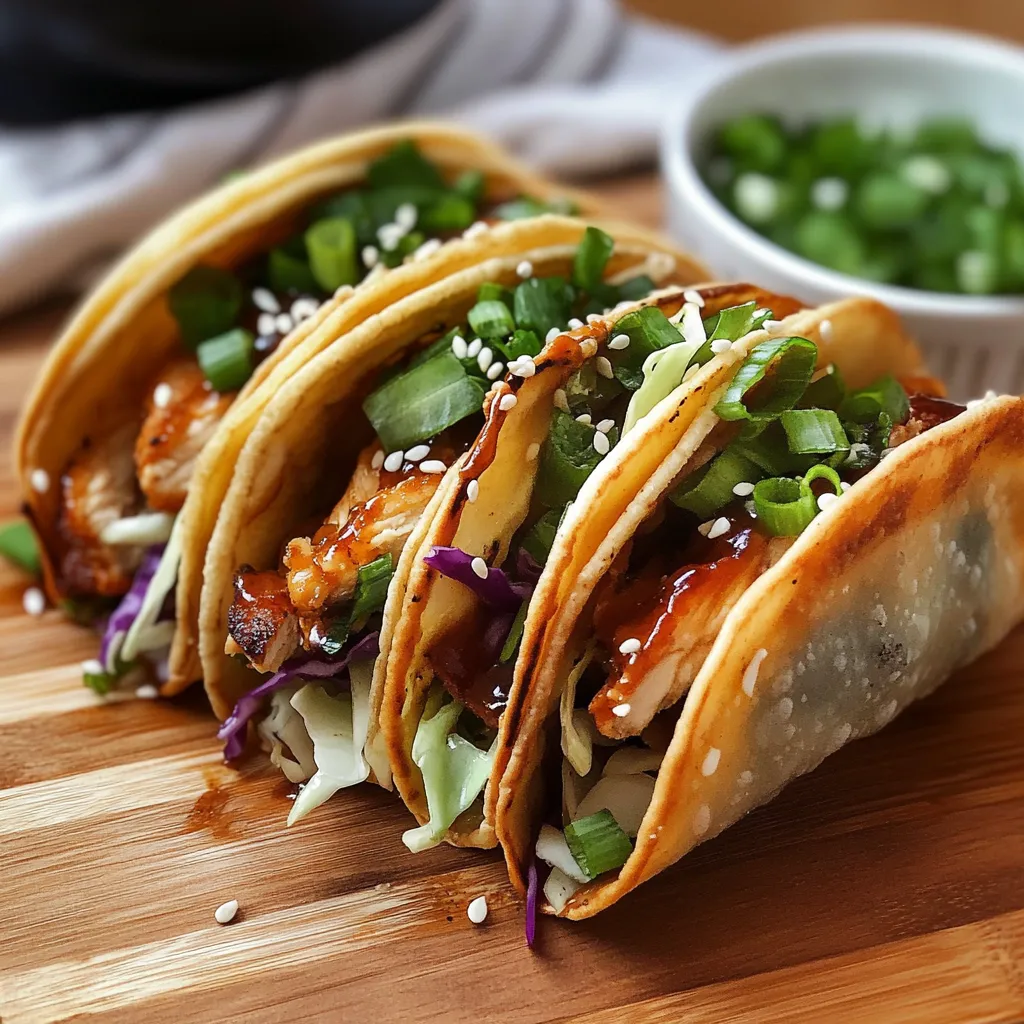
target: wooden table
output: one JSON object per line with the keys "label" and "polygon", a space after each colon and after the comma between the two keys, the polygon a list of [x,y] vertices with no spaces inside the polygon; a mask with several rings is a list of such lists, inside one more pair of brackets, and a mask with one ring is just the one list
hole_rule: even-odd
{"label": "wooden table", "polygon": [[[287,832],[280,776],[250,763],[239,774],[223,766],[209,713],[198,692],[172,702],[98,702],[80,683],[79,662],[95,653],[95,639],[51,610],[32,620],[20,608],[25,579],[5,567],[0,570],[0,871],[0,1019],[6,1024],[66,1020],[144,1022],[459,1021],[854,1021],[986,1022],[1024,1020],[1024,630],[875,737],[848,746],[777,799],[600,917],[579,926],[542,919],[538,951],[524,947],[522,908],[508,886],[500,857],[444,848],[413,857],[399,841],[409,819],[392,797],[369,786],[345,793]],[[0,327],[0,427],[6,452],[16,410],[61,314],[51,309]],[[653,181],[635,178],[606,188],[630,213],[654,223],[660,206]],[[467,904],[486,893],[491,913],[482,928],[467,921]],[[218,926],[212,911],[232,897],[242,905],[235,924]],[[0,468],[3,512],[17,506],[7,459]]]}

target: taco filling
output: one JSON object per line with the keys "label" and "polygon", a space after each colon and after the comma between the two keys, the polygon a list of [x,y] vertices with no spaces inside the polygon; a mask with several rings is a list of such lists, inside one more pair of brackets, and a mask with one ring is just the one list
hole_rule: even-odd
{"label": "taco filling", "polygon": [[728,613],[751,584],[778,561],[807,526],[901,444],[960,414],[965,408],[944,399],[942,385],[930,377],[898,381],[889,375],[860,390],[847,390],[837,365],[817,370],[818,348],[805,338],[776,338],[759,343],[740,366],[714,410],[719,421],[678,480],[622,551],[593,593],[585,618],[589,628],[561,690],[561,797],[540,833],[535,853],[550,869],[543,891],[552,907],[559,912],[579,886],[624,865],[653,793],[658,767],[671,739],[679,705],[696,677]]}
{"label": "taco filling", "polygon": [[[616,286],[604,283],[600,276],[613,242],[604,232],[588,228],[576,258],[590,260],[597,245],[603,254],[589,288],[557,276],[534,276],[529,262],[520,263],[516,287],[483,283],[464,322],[419,339],[403,361],[386,369],[361,406],[376,436],[361,452],[342,496],[316,533],[287,542],[279,569],[258,571],[246,565],[236,571],[225,650],[271,678],[242,699],[221,730],[229,759],[242,753],[247,722],[255,716],[273,757],[294,781],[319,777],[323,769],[314,732],[326,727],[320,714],[344,701],[349,762],[362,761],[368,730],[354,725],[357,714],[365,727],[369,712],[369,688],[353,688],[357,664],[368,679],[377,653],[375,644],[388,591],[404,547],[448,471],[475,443],[489,408],[511,409],[516,400],[504,378],[528,378],[546,342],[588,314],[655,287],[649,277],[637,276]],[[441,695],[431,704],[433,725],[418,742],[427,759],[455,759],[461,768],[460,789],[485,770],[496,719],[474,701],[475,716]],[[476,581],[500,610],[498,631],[490,620],[481,622],[482,640],[496,663],[525,591],[489,574],[482,560],[454,557],[452,571]],[[308,784],[296,802],[289,820],[294,821],[313,806],[307,796]],[[295,689],[294,680],[316,676],[321,680]],[[386,764],[374,761],[378,779],[387,772]],[[313,756],[302,757],[312,741]]]}
{"label": "taco filling", "polygon": [[[275,352],[282,340],[341,289],[359,284],[371,273],[431,255],[440,243],[482,222],[511,219],[555,209],[527,197],[485,195],[484,176],[478,171],[467,171],[451,181],[409,141],[399,143],[368,166],[365,184],[310,203],[235,267],[197,265],[167,291],[166,302],[180,335],[180,350],[147,385],[145,402],[103,435],[88,437],[62,471],[56,573],[68,598],[79,601],[123,599],[110,619],[100,664],[90,666],[86,681],[97,689],[107,690],[141,657],[159,671],[171,619],[180,546],[174,532],[175,518],[183,507],[198,456],[257,365]],[[155,555],[173,565],[150,580],[167,588],[147,600],[136,585],[138,568]],[[149,616],[140,625],[132,608]]]}

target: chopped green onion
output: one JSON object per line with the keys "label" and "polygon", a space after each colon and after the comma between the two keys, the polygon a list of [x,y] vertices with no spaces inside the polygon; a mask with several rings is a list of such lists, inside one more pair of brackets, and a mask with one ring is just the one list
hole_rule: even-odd
{"label": "chopped green onion", "polygon": [[514,300],[512,291],[499,283],[491,282],[486,282],[480,285],[477,295],[477,302],[492,300],[500,301],[511,310]]}
{"label": "chopped green onion", "polygon": [[619,301],[636,301],[646,298],[656,287],[655,282],[647,275],[642,274],[628,279],[616,287],[615,302],[610,303],[613,305]]}
{"label": "chopped green onion", "polygon": [[[461,333],[461,328],[453,328],[439,338],[424,349],[420,350],[410,361],[408,365],[410,369],[438,356],[451,352],[451,345],[455,337]],[[401,371],[401,364],[394,375],[398,376]]]}
{"label": "chopped green onion", "polygon": [[491,344],[501,352],[507,362],[514,360],[524,355],[535,356],[541,352],[543,347],[541,341],[533,331],[517,329],[513,333],[512,338],[504,341],[491,338]]}
{"label": "chopped green onion", "polygon": [[543,566],[546,562],[555,538],[557,531],[565,510],[561,508],[552,508],[545,512],[536,520],[523,537],[520,545],[538,565]]}
{"label": "chopped green onion", "polygon": [[215,267],[200,265],[191,270],[169,290],[168,301],[171,311],[178,323],[184,342],[193,348],[203,341],[228,331],[236,324],[243,302],[243,289],[237,278],[231,272]]}
{"label": "chopped green onion", "polygon": [[788,446],[791,453],[799,455],[809,454],[822,455],[844,454],[849,451],[850,443],[837,415],[834,411],[827,409],[792,409],[783,412],[780,418],[782,427],[786,434]]}
{"label": "chopped green onion", "polygon": [[306,259],[298,257],[279,247],[271,250],[268,257],[268,278],[271,289],[276,292],[288,292],[317,293],[320,289]]}
{"label": "chopped green onion", "polygon": [[358,569],[356,589],[349,620],[351,624],[357,623],[384,607],[390,582],[394,574],[394,566],[391,554],[385,554]]}
{"label": "chopped green onion", "polygon": [[421,153],[416,144],[411,140],[403,140],[369,165],[367,176],[370,186],[374,189],[380,189],[402,187],[416,187],[440,191],[445,189],[445,183],[437,167]]}
{"label": "chopped green onion", "polygon": [[[549,508],[562,507],[575,498],[584,483],[603,458],[594,447],[595,427],[579,422],[568,414],[556,409],[553,416],[547,437],[541,451],[535,490],[538,501]],[[607,434],[611,446],[617,441],[617,433],[614,429]]]}
{"label": "chopped green onion", "polygon": [[317,626],[316,647],[327,657],[334,657],[341,653],[350,635],[350,623],[348,617],[337,617],[332,620],[328,626],[326,633],[321,632]]}
{"label": "chopped green onion", "polygon": [[23,520],[17,520],[0,527],[0,555],[17,566],[34,575],[38,575],[41,567],[39,547],[34,533],[28,522]]}
{"label": "chopped green onion", "polygon": [[595,291],[602,283],[603,273],[614,247],[614,240],[606,233],[596,227],[588,226],[576,250],[573,267],[572,282],[575,286],[589,292]]}
{"label": "chopped green onion", "polygon": [[505,664],[514,659],[517,653],[523,635],[526,616],[529,608],[529,598],[523,600],[510,628],[509,634],[499,655],[499,663]]}
{"label": "chopped green onion", "polygon": [[352,222],[343,218],[332,218],[315,222],[304,234],[312,274],[321,288],[330,294],[342,285],[354,284],[359,280],[360,274],[356,248],[356,233]]}
{"label": "chopped green onion", "polygon": [[818,511],[815,496],[807,482],[784,477],[775,477],[762,480],[755,485],[753,496],[755,511],[760,524],[767,533],[777,536],[798,536],[813,519]]}
{"label": "chopped green onion", "polygon": [[251,332],[242,328],[236,328],[225,333],[202,342],[197,349],[198,362],[211,386],[218,392],[225,393],[239,389],[251,376],[254,366],[254,339]]}
{"label": "chopped green onion", "polygon": [[476,169],[471,169],[461,173],[456,179],[452,187],[455,192],[475,206],[479,205],[483,198],[486,184],[483,172]]}
{"label": "chopped green onion", "polygon": [[604,809],[570,823],[564,830],[566,840],[574,859],[590,880],[606,872],[621,867],[632,853],[632,844],[609,810]]}
{"label": "chopped green onion", "polygon": [[418,220],[418,226],[425,232],[434,235],[465,230],[473,223],[475,216],[475,206],[472,201],[453,192],[444,194],[424,209]]}
{"label": "chopped green onion", "polygon": [[837,496],[842,494],[841,478],[834,468],[824,464],[817,464],[809,469],[803,478],[803,482],[809,486],[814,480],[823,479],[827,481]]}
{"label": "chopped green onion", "polygon": [[839,410],[846,394],[846,387],[838,367],[833,364],[829,366],[824,374],[809,384],[797,406],[799,408],[809,408]]}
{"label": "chopped green onion", "polygon": [[637,391],[644,382],[643,366],[648,356],[657,351],[679,343],[682,339],[679,331],[657,306],[648,306],[627,313],[616,322],[614,328],[615,334],[626,334],[631,342],[625,349],[608,352],[615,376],[628,390]]}
{"label": "chopped green onion", "polygon": [[548,213],[554,213],[570,216],[575,215],[578,211],[577,205],[566,199],[557,199],[547,203],[531,197],[524,196],[499,205],[494,211],[494,215],[497,219],[508,221],[531,218]]}
{"label": "chopped green onion", "polygon": [[[331,197],[316,205],[311,212],[310,224],[321,220],[341,218],[350,221],[355,229],[359,245],[377,244],[376,230],[379,226],[393,217],[394,207],[398,202],[389,203],[387,209],[378,208],[379,197],[361,190],[352,189]],[[305,255],[305,241],[301,238],[302,255]]]}
{"label": "chopped green onion", "polygon": [[705,466],[685,478],[669,496],[670,500],[679,507],[691,512],[703,520],[709,519],[721,509],[736,500],[735,486],[742,483],[756,483],[763,475],[761,468],[753,461],[733,448],[728,448]]}
{"label": "chopped green onion", "polygon": [[562,277],[548,277],[533,277],[521,282],[515,289],[513,309],[515,324],[524,329],[532,330],[542,339],[553,328],[564,329],[572,315],[573,290]]}
{"label": "chopped green onion", "polygon": [[407,370],[380,386],[363,401],[363,408],[386,451],[404,450],[418,441],[427,440],[471,414],[481,412],[485,389],[483,383],[467,374],[460,361],[451,353],[441,354]]}
{"label": "chopped green onion", "polygon": [[778,423],[770,423],[766,429],[751,437],[740,437],[733,442],[730,448],[748,459],[761,469],[763,476],[783,476],[803,468],[789,451],[786,434]]}
{"label": "chopped green onion", "polygon": [[694,355],[691,364],[703,366],[716,356],[711,343],[722,339],[735,342],[763,326],[764,322],[772,317],[772,310],[759,311],[755,300],[741,305],[727,308],[704,319],[703,324],[706,340]]}
{"label": "chopped green onion", "polygon": [[879,413],[885,413],[895,423],[903,423],[909,414],[909,402],[905,389],[890,375],[886,375],[865,388],[850,392],[839,408],[839,414],[842,419],[860,423],[867,423],[877,420]]}
{"label": "chopped green onion", "polygon": [[784,411],[792,408],[802,396],[813,374],[817,356],[817,348],[811,341],[801,338],[775,338],[759,343],[752,351],[736,373],[723,398],[715,407],[716,414],[723,420],[732,421],[744,420],[763,425],[776,418]]}
{"label": "chopped green onion", "polygon": [[99,696],[107,696],[115,686],[117,681],[117,676],[111,673],[103,672],[95,672],[83,671],[83,684]]}
{"label": "chopped green onion", "polygon": [[847,434],[851,442],[851,449],[842,465],[844,469],[854,470],[867,469],[877,464],[883,451],[888,447],[892,426],[892,419],[885,413],[880,413],[874,424],[860,424],[849,422],[844,425]]}
{"label": "chopped green onion", "polygon": [[514,330],[516,325],[511,313],[508,308],[503,302],[496,300],[485,300],[477,302],[468,312],[468,321],[473,330],[482,338],[503,338],[509,336]]}

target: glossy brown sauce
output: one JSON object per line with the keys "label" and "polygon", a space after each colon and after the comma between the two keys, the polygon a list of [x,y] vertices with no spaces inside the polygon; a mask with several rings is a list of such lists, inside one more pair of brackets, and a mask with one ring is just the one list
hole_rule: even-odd
{"label": "glossy brown sauce", "polygon": [[914,394],[909,397],[910,411],[910,418],[918,420],[923,425],[923,430],[927,430],[946,422],[966,411],[966,406],[948,400],[944,398],[923,394]]}

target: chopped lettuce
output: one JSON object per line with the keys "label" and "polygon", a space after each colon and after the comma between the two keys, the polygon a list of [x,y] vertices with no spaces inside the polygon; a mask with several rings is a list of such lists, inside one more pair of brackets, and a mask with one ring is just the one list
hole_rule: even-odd
{"label": "chopped lettuce", "polygon": [[457,817],[468,808],[482,791],[488,779],[496,750],[497,737],[488,751],[482,750],[454,731],[464,706],[454,701],[436,708],[438,701],[431,699],[418,726],[412,749],[413,760],[422,773],[429,817],[427,823],[403,833],[403,842],[414,853],[438,845]]}
{"label": "chopped lettuce", "polygon": [[673,392],[680,383],[693,357],[705,342],[702,338],[689,341],[682,340],[678,343],[651,353],[643,362],[643,382],[638,390],[631,397],[624,421],[622,432],[623,437],[663,399]]}
{"label": "chopped lettuce", "polygon": [[167,597],[175,587],[181,558],[183,518],[179,516],[175,521],[156,571],[147,587],[139,610],[125,636],[119,655],[125,661],[131,661],[141,653],[158,651],[167,647],[172,641],[175,630],[175,620],[159,621]]}
{"label": "chopped lettuce", "polygon": [[270,748],[270,760],[285,776],[292,783],[306,782],[317,770],[314,755],[314,748],[302,718],[289,702],[299,688],[293,686],[280,689],[271,695],[267,714],[256,726],[260,736]]}

